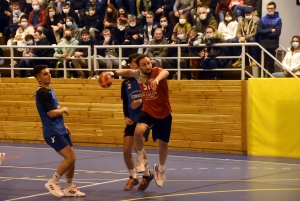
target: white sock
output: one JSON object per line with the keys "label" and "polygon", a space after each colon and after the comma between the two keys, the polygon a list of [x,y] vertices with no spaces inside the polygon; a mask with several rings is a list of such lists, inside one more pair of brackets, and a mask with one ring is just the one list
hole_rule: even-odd
{"label": "white sock", "polygon": [[132,178],[137,178],[136,170],[134,169],[130,170],[129,169],[130,176],[134,177]]}
{"label": "white sock", "polygon": [[145,170],[143,174],[143,176],[150,176],[148,165],[148,163],[145,168]]}
{"label": "white sock", "polygon": [[66,178],[66,188],[72,187],[73,185],[73,178]]}
{"label": "white sock", "polygon": [[164,171],[165,165],[163,165],[159,164],[158,169],[160,173],[163,173]]}
{"label": "white sock", "polygon": [[144,158],[143,157],[143,148],[141,151],[137,151],[138,157]]}
{"label": "white sock", "polygon": [[59,182],[59,180],[61,176],[62,175],[60,175],[55,172],[52,179],[50,180],[53,182]]}

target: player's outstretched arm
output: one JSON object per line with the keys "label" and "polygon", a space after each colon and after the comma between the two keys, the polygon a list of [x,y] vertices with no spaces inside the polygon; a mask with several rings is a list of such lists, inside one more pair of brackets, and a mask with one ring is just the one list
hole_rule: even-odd
{"label": "player's outstretched arm", "polygon": [[67,107],[63,107],[63,108],[51,110],[47,113],[50,118],[54,118],[59,116],[63,114],[64,113],[68,115],[68,109]]}
{"label": "player's outstretched arm", "polygon": [[130,77],[130,74],[131,70],[129,69],[120,69],[122,70],[118,70],[114,72],[111,72],[111,75],[115,77],[117,76],[121,76]]}

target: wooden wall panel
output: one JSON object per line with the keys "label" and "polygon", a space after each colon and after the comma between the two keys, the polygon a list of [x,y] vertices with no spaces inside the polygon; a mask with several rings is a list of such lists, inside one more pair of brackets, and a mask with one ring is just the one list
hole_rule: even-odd
{"label": "wooden wall panel", "polygon": [[[233,80],[229,81],[199,80],[198,81],[190,80],[179,81],[175,80],[169,80],[170,99],[172,110],[173,121],[171,137],[169,145],[171,150],[179,150],[221,153],[237,153],[241,154],[246,152],[247,143],[246,138],[246,99],[247,81]],[[61,106],[65,106],[69,108],[69,116],[64,116],[65,122],[72,130],[72,138],[74,143],[80,145],[89,145],[114,146],[121,147],[123,142],[123,135],[125,124],[122,109],[122,101],[120,97],[120,86],[123,80],[115,80],[113,84],[110,88],[104,89],[99,86],[96,80],[78,79],[53,79],[52,85],[59,100]],[[24,79],[0,78],[0,141],[44,143],[42,135],[42,127],[35,104],[34,95],[38,85],[35,79]],[[145,143],[146,147],[157,148],[157,143],[150,141]]]}

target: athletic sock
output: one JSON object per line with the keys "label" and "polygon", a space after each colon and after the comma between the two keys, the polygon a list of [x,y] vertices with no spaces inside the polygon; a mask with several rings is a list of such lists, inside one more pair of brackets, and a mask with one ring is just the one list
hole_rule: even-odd
{"label": "athletic sock", "polygon": [[141,151],[137,151],[138,157],[143,158],[143,148]]}
{"label": "athletic sock", "polygon": [[136,170],[134,169],[130,170],[129,171],[131,177],[132,175],[132,178],[137,178]]}
{"label": "athletic sock", "polygon": [[72,187],[73,183],[73,178],[66,178],[66,188]]}
{"label": "athletic sock", "polygon": [[145,168],[145,170],[143,174],[143,176],[150,176],[148,165],[148,163]]}
{"label": "athletic sock", "polygon": [[165,165],[163,165],[159,164],[158,169],[160,173],[163,173],[164,171]]}
{"label": "athletic sock", "polygon": [[55,172],[52,179],[50,180],[53,182],[59,182],[59,180],[61,176],[62,175],[60,175]]}

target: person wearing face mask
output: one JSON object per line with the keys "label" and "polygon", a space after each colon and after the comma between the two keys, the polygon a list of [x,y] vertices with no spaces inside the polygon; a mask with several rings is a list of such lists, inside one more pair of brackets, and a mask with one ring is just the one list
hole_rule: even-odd
{"label": "person wearing face mask", "polygon": [[[33,35],[35,30],[34,31],[34,27],[29,24],[28,21],[28,16],[26,15],[22,15],[20,20],[19,23],[19,27],[23,27],[22,28],[25,36],[29,34],[32,35]],[[19,33],[18,29],[16,32],[16,35],[20,35],[22,33]]]}
{"label": "person wearing face mask", "polygon": [[58,44],[60,41],[64,25],[63,17],[62,16],[55,7],[51,6],[48,6],[46,10],[48,14],[47,19],[47,23],[45,27],[45,31],[44,33],[52,45],[53,44]]}
{"label": "person wearing face mask", "polygon": [[[279,46],[279,38],[281,34],[282,26],[282,21],[279,15],[279,14],[276,10],[276,3],[274,2],[269,2],[267,5],[267,12],[268,12],[265,16],[261,18],[261,20],[258,25],[257,30],[260,45],[266,49],[274,58],[276,54],[276,50]],[[274,60],[268,54],[264,53],[264,68],[270,72],[271,73],[275,72],[274,71]]]}
{"label": "person wearing face mask", "polygon": [[[161,4],[161,0],[140,0],[140,3],[138,9],[140,14],[137,17],[137,19],[138,23],[145,24],[147,21],[146,16],[149,12],[156,13],[160,6],[162,6]],[[155,17],[155,15],[152,16],[154,16],[153,20]]]}
{"label": "person wearing face mask", "polygon": [[224,15],[227,10],[229,10],[229,3],[232,1],[230,0],[218,0],[217,5],[215,11],[215,16],[218,16],[219,18],[219,22],[222,22],[224,19]]}
{"label": "person wearing face mask", "polygon": [[[244,17],[240,16],[238,19],[238,26],[236,34],[236,38],[232,41],[235,43],[257,42],[257,27],[260,21],[260,18],[254,15],[251,7],[248,7],[245,11],[245,15]],[[248,45],[247,50],[250,56],[254,58],[257,62],[258,59],[257,48],[256,46],[249,46]],[[234,48],[234,56],[240,56],[241,54],[242,48],[237,46],[235,47]],[[234,67],[239,67],[242,63],[243,62],[239,59],[231,65]],[[256,66],[256,62],[252,60],[250,66]]]}
{"label": "person wearing face mask", "polygon": [[[37,60],[29,59],[31,57],[35,56],[33,53],[33,48],[30,48],[30,46],[34,45],[34,39],[33,35],[29,34],[25,36],[25,42],[28,47],[29,48],[24,48],[22,55],[24,58],[25,59],[21,59],[18,66],[20,68],[33,68],[31,67],[37,65]],[[23,70],[17,70],[16,73],[16,77],[20,78],[23,77],[30,77],[32,74],[31,70],[21,71]]]}
{"label": "person wearing face mask", "polygon": [[[79,18],[78,16],[74,11],[70,9],[70,5],[66,2],[65,2],[63,3],[62,4],[62,15],[65,23],[67,22],[65,21],[69,18],[67,17],[72,17],[70,18],[74,19],[75,22],[77,27],[79,27],[77,26],[81,24],[79,22]],[[81,28],[84,26],[80,27]],[[76,38],[78,39],[77,36]]]}
{"label": "person wearing face mask", "polygon": [[[171,39],[173,42],[176,38],[176,37],[180,39],[181,41],[182,39],[182,35],[180,35],[178,34],[179,30],[184,30],[184,32],[186,35],[190,35],[189,34],[192,29],[192,28],[191,24],[186,20],[186,16],[185,14],[181,14],[179,20],[179,21],[175,26],[173,30],[173,33]],[[179,35],[179,37],[177,36]],[[186,40],[185,42],[187,42]]]}
{"label": "person wearing face mask", "polygon": [[210,13],[210,9],[206,7],[198,7],[197,11],[197,15],[195,20],[196,22],[195,28],[197,32],[204,33],[207,27],[210,26],[214,27],[214,29],[217,29],[218,25],[218,23],[214,16]]}
{"label": "person wearing face mask", "polygon": [[29,13],[29,17],[28,20],[29,24],[33,25],[34,29],[37,30],[41,30],[39,31],[44,32],[46,24],[47,24],[47,14],[46,10],[42,9],[38,1],[39,0],[33,0],[32,2],[32,6],[33,10]]}
{"label": "person wearing face mask", "polygon": [[25,13],[21,12],[21,11],[18,3],[16,1],[12,6],[13,10],[12,14],[10,16],[9,23],[7,27],[6,26],[4,32],[5,40],[5,44],[11,38],[10,35],[12,35],[14,37],[19,26],[18,25],[19,22],[23,14]]}
{"label": "person wearing face mask", "polygon": [[290,72],[294,73],[296,76],[300,78],[300,48],[299,44],[300,40],[300,36],[296,35],[292,37],[291,45],[292,46],[288,48],[284,58],[282,62],[283,68],[283,72],[276,72],[272,74],[273,76],[278,78],[293,77]]}
{"label": "person wearing face mask", "polygon": [[[136,16],[132,15],[131,14],[128,18],[128,23],[130,25],[126,27],[124,37],[125,39],[122,43],[122,45],[142,45],[144,40],[143,37],[143,27],[137,24]],[[127,57],[132,54],[135,53],[137,53],[138,49],[136,48],[122,48],[122,53],[123,57]],[[126,61],[124,59],[122,62],[122,66],[127,66],[125,65]]]}
{"label": "person wearing face mask", "polygon": [[192,10],[194,6],[195,0],[176,0],[173,7],[173,11],[169,13],[169,18],[172,25],[175,26],[177,21],[176,17],[180,19],[180,15],[185,13],[187,21],[191,23],[191,10]]}
{"label": "person wearing face mask", "polygon": [[[76,48],[66,48],[62,47],[65,46],[74,45],[75,46],[79,44],[79,42],[76,38],[72,37],[72,31],[68,29],[67,28],[64,32],[64,40],[63,40],[57,45],[54,53],[54,57],[59,58],[59,59],[56,64],[56,67],[61,68],[63,68],[63,62],[64,60],[68,61],[65,63],[69,63],[71,61],[70,59],[74,54],[76,50]],[[54,76],[55,77],[63,77],[63,71],[55,71]]]}
{"label": "person wearing face mask", "polygon": [[78,40],[79,40],[80,36],[80,32],[78,27],[75,21],[72,17],[70,17],[70,16],[66,18],[66,20],[64,28],[64,33],[67,30],[71,30],[72,34],[72,36]]}
{"label": "person wearing face mask", "polygon": [[[200,51],[199,55],[201,58],[201,67],[204,69],[208,69],[221,68],[226,66],[227,64],[227,60],[225,59],[218,59],[215,57],[222,56],[227,56],[229,55],[226,55],[227,50],[222,47],[216,47],[212,46],[213,44],[222,42],[222,36],[214,27],[210,26],[206,28],[205,33],[203,40],[203,43],[207,46],[201,51]],[[218,71],[212,71],[214,72],[209,72],[210,78],[217,80],[219,79],[219,75]]]}
{"label": "person wearing face mask", "polygon": [[155,16],[153,12],[152,13],[151,11],[146,14],[146,21],[147,21],[145,25],[143,26],[144,38],[144,44],[149,44],[154,38],[154,33],[156,28],[161,28],[161,26],[158,22],[154,21],[154,16]]}
{"label": "person wearing face mask", "polygon": [[160,23],[163,33],[164,36],[167,41],[170,42],[172,37],[173,29],[174,29],[171,23],[169,23],[167,17],[163,15],[160,18]]}

